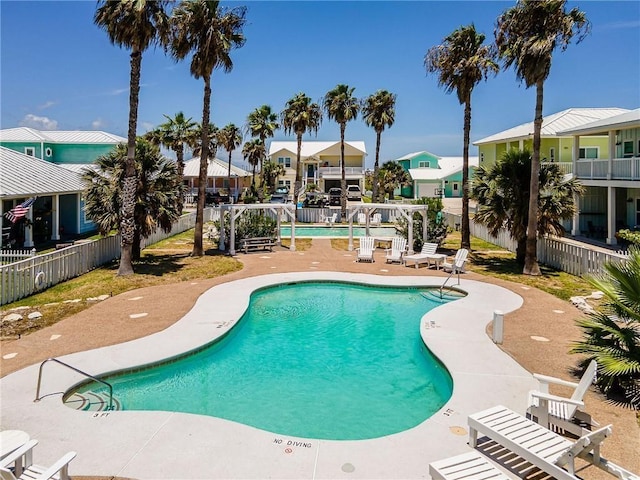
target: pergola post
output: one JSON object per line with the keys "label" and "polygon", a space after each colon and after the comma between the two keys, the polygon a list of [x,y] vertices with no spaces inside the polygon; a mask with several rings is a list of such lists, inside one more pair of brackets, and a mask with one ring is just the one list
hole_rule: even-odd
{"label": "pergola post", "polygon": [[224,224],[225,211],[225,207],[221,206],[217,208],[219,208],[220,212],[219,211],[220,219],[219,244],[219,251],[224,251],[225,249],[225,244],[226,238]]}

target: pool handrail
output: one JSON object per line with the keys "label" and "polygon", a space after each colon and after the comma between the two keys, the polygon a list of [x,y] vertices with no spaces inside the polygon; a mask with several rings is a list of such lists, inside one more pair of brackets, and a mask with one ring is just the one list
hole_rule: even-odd
{"label": "pool handrail", "polygon": [[38,376],[36,395],[34,402],[38,402],[43,397],[40,397],[40,391],[43,367],[47,363],[50,361],[53,361],[70,369],[94,381],[101,383],[105,385],[109,388],[109,410],[113,410],[113,388],[111,384],[103,380],[93,376],[56,358],[50,357],[45,360],[40,364]]}

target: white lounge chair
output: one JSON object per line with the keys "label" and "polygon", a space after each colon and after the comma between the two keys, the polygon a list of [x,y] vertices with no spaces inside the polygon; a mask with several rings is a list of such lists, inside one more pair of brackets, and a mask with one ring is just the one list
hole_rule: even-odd
{"label": "white lounge chair", "polygon": [[403,237],[394,237],[392,240],[392,245],[390,249],[386,249],[386,262],[403,262],[403,254],[405,253],[407,240]]}
{"label": "white lounge chair", "polygon": [[[588,432],[587,427],[597,423],[592,421],[589,415],[580,408],[584,406],[583,398],[595,378],[597,370],[597,362],[592,359],[578,384],[557,378],[538,374],[533,374],[540,384],[538,390],[529,392],[528,408],[527,412],[533,420],[546,427],[560,433],[566,431],[578,437]],[[568,398],[549,394],[549,384],[559,385],[574,388],[572,395]]]}
{"label": "white lounge chair", "polygon": [[421,252],[411,255],[407,255],[403,256],[403,262],[407,267],[411,261],[414,264],[416,269],[417,269],[421,263],[429,263],[434,254],[435,256],[438,245],[437,243],[424,243],[422,247]]}
{"label": "white lounge chair", "polygon": [[382,217],[380,213],[377,213],[373,214],[370,220],[370,225],[380,226],[382,222],[381,220],[381,216]]}
{"label": "white lounge chair", "polygon": [[43,467],[33,464],[33,449],[37,444],[38,440],[31,440],[7,456],[0,460],[0,479],[6,480],[48,479],[53,478],[60,480],[69,480],[68,468],[69,464],[76,456],[76,452],[69,452],[62,457],[50,467]]}
{"label": "white lounge chair", "polygon": [[334,213],[330,215],[325,217],[324,222],[325,223],[330,225],[334,225],[337,219],[337,213]]}
{"label": "white lounge chair", "polygon": [[442,265],[444,270],[455,274],[464,273],[464,267],[468,254],[469,253],[467,249],[459,249],[456,253],[455,257],[451,263],[444,261]]}
{"label": "white lounge chair", "polygon": [[357,253],[357,262],[365,261],[370,262],[374,262],[374,256],[373,258],[374,248],[374,237],[361,237],[359,240],[359,247],[356,249]]}
{"label": "white lounge chair", "polygon": [[357,220],[359,225],[365,225],[366,223],[366,217],[365,213],[358,213]]}
{"label": "white lounge chair", "polygon": [[478,433],[482,434],[558,480],[576,480],[575,469],[575,458],[579,457],[600,468],[622,479],[639,479],[636,475],[608,461],[600,456],[600,445],[611,433],[611,424],[581,437],[574,441],[561,436],[503,406],[497,406],[468,416],[469,436],[469,445],[474,449],[477,444]]}

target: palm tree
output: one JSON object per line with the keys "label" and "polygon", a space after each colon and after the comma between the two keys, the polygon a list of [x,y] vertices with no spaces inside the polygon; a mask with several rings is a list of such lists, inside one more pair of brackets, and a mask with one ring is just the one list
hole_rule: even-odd
{"label": "palm tree", "polygon": [[[488,168],[481,165],[476,171],[471,188],[471,196],[478,201],[478,208],[473,220],[488,227],[490,234],[496,236],[504,229],[509,231],[511,238],[517,242],[516,253],[516,262],[524,265],[526,249],[529,208],[529,194],[532,157],[530,150],[519,151],[514,149],[509,151],[493,165]],[[583,186],[574,178],[566,180],[557,163],[542,164],[538,177],[538,189],[541,193],[538,198],[537,219],[538,235],[549,234],[561,235],[565,232],[561,220],[573,218],[576,207],[574,201],[575,196],[583,193]]]}
{"label": "palm tree", "polygon": [[94,18],[94,23],[107,32],[111,43],[131,50],[130,63],[129,111],[127,143],[128,151],[122,191],[123,198],[120,218],[121,254],[118,275],[128,275],[134,273],[132,262],[132,248],[134,240],[134,216],[136,183],[135,170],[136,133],[138,110],[142,54],[148,47],[158,42],[162,43],[166,41],[169,21],[165,8],[167,1],[138,0],[118,1],[100,0]]}
{"label": "palm tree", "polygon": [[[186,118],[183,112],[178,112],[173,118],[166,115],[164,115],[167,121],[145,135],[150,142],[157,145],[161,145],[175,152],[176,153],[177,171],[180,178],[183,178],[184,170],[184,150],[185,144],[192,142],[197,123],[190,118]],[[183,199],[179,198],[179,210],[182,211]]]}
{"label": "palm tree", "polygon": [[240,130],[234,123],[230,123],[218,131],[217,137],[218,145],[223,147],[228,153],[228,185],[229,195],[231,195],[231,167],[232,153],[242,142],[242,135]]}
{"label": "palm tree", "polygon": [[243,147],[242,152],[244,158],[252,167],[252,191],[255,191],[255,180],[256,168],[261,161],[264,157],[265,147],[263,142],[258,138],[256,138],[246,142]]}
{"label": "palm tree", "polygon": [[221,68],[226,72],[230,72],[234,66],[230,56],[231,49],[242,47],[246,41],[242,31],[245,21],[246,7],[238,7],[228,10],[222,8],[217,0],[184,0],[174,9],[172,17],[172,37],[170,45],[171,53],[175,59],[180,60],[193,53],[190,66],[190,72],[196,78],[202,78],[204,82],[203,111],[201,126],[201,146],[199,179],[193,256],[203,256],[203,215],[205,199],[210,137],[209,136],[211,92],[211,79],[214,69]]}
{"label": "palm tree", "polygon": [[341,214],[344,219],[346,216],[346,177],[344,153],[344,143],[346,123],[357,118],[358,113],[360,109],[360,104],[357,98],[352,95],[355,89],[344,84],[338,84],[335,88],[329,91],[325,96],[323,102],[324,108],[329,119],[335,120],[340,126],[341,160]]}
{"label": "palm tree", "polygon": [[276,130],[281,126],[277,123],[278,115],[274,112],[272,112],[271,106],[266,104],[257,108],[248,115],[247,120],[247,129],[253,137],[260,139],[265,147],[265,151],[263,155],[260,159],[260,170],[261,172],[264,159],[266,156],[266,139],[273,137]]}
{"label": "palm tree", "polygon": [[[136,144],[135,165],[138,180],[136,186],[134,216],[134,239],[132,251],[132,260],[140,259],[140,239],[149,237],[158,227],[167,232],[171,231],[174,222],[181,214],[177,201],[182,195],[182,182],[175,163],[161,155],[158,147],[139,137]],[[84,169],[83,178],[87,186],[84,194],[86,200],[85,209],[87,217],[96,223],[101,234],[106,235],[120,225],[122,208],[122,181],[125,176],[128,151],[126,145],[117,145],[112,151],[96,160],[97,170]]]}
{"label": "palm tree", "polygon": [[397,188],[410,183],[410,177],[407,171],[397,162],[393,161],[389,161],[382,165],[382,166],[379,170],[379,177],[378,181],[383,192],[388,193],[390,201],[394,199],[394,190]]}
{"label": "palm tree", "polygon": [[613,396],[621,393],[625,402],[637,410],[640,409],[640,247],[632,246],[629,250],[629,255],[626,261],[605,263],[603,276],[588,279],[592,286],[605,294],[604,307],[576,321],[583,331],[583,339],[573,345],[572,352],[587,355],[587,362],[594,358],[598,364],[598,383],[607,394]]}
{"label": "palm tree", "polygon": [[396,95],[391,93],[386,90],[378,90],[375,94],[371,95],[364,100],[362,106],[362,112],[365,122],[369,127],[373,127],[376,133],[376,148],[374,170],[372,190],[372,200],[377,202],[379,185],[378,179],[379,167],[379,155],[381,139],[381,134],[386,127],[391,127],[395,120],[395,109]]}
{"label": "palm tree", "polygon": [[429,49],[424,60],[427,73],[438,73],[438,86],[444,86],[446,93],[456,92],[460,104],[464,106],[464,128],[463,151],[462,192],[461,248],[470,249],[469,200],[469,150],[471,119],[471,97],[474,87],[482,80],[487,78],[490,73],[497,74],[499,68],[495,60],[495,49],[483,44],[486,35],[476,32],[475,26],[471,24],[457,29],[445,38],[442,44]]}
{"label": "palm tree", "polygon": [[285,108],[281,113],[281,118],[283,127],[286,134],[295,133],[297,140],[297,149],[296,176],[294,186],[294,202],[297,207],[298,196],[300,192],[302,181],[301,154],[302,136],[307,132],[313,132],[317,134],[319,128],[322,120],[322,111],[320,107],[317,103],[312,102],[311,98],[302,92],[297,94],[287,102]]}
{"label": "palm tree", "polygon": [[536,101],[534,123],[532,168],[530,192],[525,263],[523,273],[530,275],[541,275],[536,256],[536,248],[538,193],[538,172],[540,168],[540,151],[544,84],[550,72],[553,52],[558,47],[564,52],[576,34],[578,43],[590,32],[590,25],[584,13],[576,8],[567,13],[565,9],[566,0],[518,0],[517,4],[504,12],[498,17],[495,32],[495,37],[499,56],[503,60],[505,68],[514,67],[518,79],[525,82],[527,88],[536,85]]}
{"label": "palm tree", "polygon": [[264,181],[268,189],[272,192],[275,188],[275,183],[278,177],[283,176],[286,172],[284,166],[278,163],[267,160],[263,165],[263,175]]}

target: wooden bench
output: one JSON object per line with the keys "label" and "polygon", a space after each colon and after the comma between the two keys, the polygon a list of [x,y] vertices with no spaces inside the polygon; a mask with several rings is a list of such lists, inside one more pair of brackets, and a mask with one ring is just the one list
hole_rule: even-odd
{"label": "wooden bench", "polygon": [[266,250],[267,248],[272,252],[272,247],[276,245],[275,240],[271,237],[256,237],[252,238],[245,238],[241,240],[241,248],[246,254],[250,250],[262,249]]}

